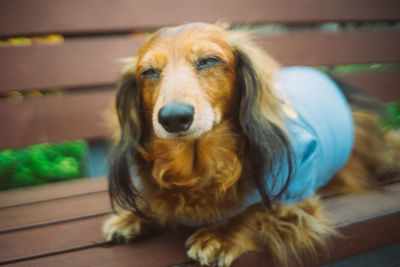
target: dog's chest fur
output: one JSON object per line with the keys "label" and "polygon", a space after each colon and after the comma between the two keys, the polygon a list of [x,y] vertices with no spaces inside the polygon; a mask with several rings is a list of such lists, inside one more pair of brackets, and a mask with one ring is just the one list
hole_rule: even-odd
{"label": "dog's chest fur", "polygon": [[139,150],[143,161],[139,165],[139,176],[143,185],[145,197],[152,211],[159,215],[164,215],[163,221],[190,221],[195,219],[196,223],[208,223],[217,221],[241,207],[245,193],[250,191],[250,185],[243,169],[247,168],[243,160],[244,140],[239,131],[235,131],[231,123],[227,122],[219,125],[212,130],[196,140],[153,139],[147,143]]}

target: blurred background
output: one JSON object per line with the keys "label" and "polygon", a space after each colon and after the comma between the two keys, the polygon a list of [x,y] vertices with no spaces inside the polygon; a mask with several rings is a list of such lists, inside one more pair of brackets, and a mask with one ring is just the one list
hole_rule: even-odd
{"label": "blurred background", "polygon": [[15,0],[0,1],[0,190],[79,178],[103,176],[107,174],[107,138],[109,131],[106,116],[112,108],[112,98],[122,59],[136,54],[138,48],[148,34],[163,26],[195,21],[215,22],[220,21],[229,22],[232,29],[249,29],[261,36],[259,43],[284,65],[308,65],[344,77],[352,83],[368,90],[385,101],[390,101],[382,130],[400,126],[400,105],[389,96],[398,88],[400,66],[398,52],[399,43],[394,43],[389,36],[400,29],[398,10],[392,0],[382,4],[382,10],[369,8],[368,3],[359,11],[343,12],[346,1],[308,1],[253,1],[251,6],[244,1],[204,1],[135,1],[121,0],[113,1],[99,0],[77,1],[50,0],[34,1]]}

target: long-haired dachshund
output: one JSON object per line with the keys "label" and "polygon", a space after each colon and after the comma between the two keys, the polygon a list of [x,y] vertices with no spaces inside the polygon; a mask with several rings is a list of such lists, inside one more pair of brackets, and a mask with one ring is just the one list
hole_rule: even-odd
{"label": "long-haired dachshund", "polygon": [[316,245],[323,244],[327,236],[335,233],[321,207],[320,195],[347,192],[365,192],[373,187],[378,177],[399,169],[399,141],[391,135],[391,142],[379,129],[379,107],[367,96],[341,81],[310,68],[302,67],[281,68],[243,32],[228,31],[217,25],[193,23],[175,27],[163,28],[151,36],[141,48],[137,56],[130,59],[120,79],[116,97],[116,111],[120,125],[112,156],[109,183],[109,191],[116,213],[104,223],[103,232],[106,240],[123,242],[132,240],[157,230],[183,225],[200,227],[186,242],[188,256],[203,265],[228,266],[244,252],[264,249],[273,255],[282,265],[287,264],[290,258],[299,260],[304,252],[315,253]]}

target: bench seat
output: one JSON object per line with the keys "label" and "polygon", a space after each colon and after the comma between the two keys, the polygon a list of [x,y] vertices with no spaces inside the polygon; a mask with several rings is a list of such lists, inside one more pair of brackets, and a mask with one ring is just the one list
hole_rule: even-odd
{"label": "bench seat", "polygon": [[[14,263],[18,266],[172,266],[197,266],[186,257],[184,244],[192,229],[182,229],[147,238],[131,244],[113,245],[105,242],[101,235],[101,226],[103,221],[111,211],[107,191],[107,183],[105,178],[64,182],[35,187],[0,192],[0,265]],[[333,196],[324,200],[325,209],[331,214],[335,224],[345,236],[332,239],[327,249],[320,251],[318,264],[327,263],[400,242],[400,232],[397,228],[400,224],[400,179],[383,186],[383,190],[374,194]],[[271,266],[272,262],[268,253],[254,253],[243,254],[233,266]],[[308,266],[316,266],[317,263],[310,262]]]}

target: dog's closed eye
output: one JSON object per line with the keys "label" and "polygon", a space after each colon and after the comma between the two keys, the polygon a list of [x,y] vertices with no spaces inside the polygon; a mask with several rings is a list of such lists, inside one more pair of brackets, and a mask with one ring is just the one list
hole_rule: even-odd
{"label": "dog's closed eye", "polygon": [[200,71],[201,70],[210,68],[222,62],[223,61],[219,58],[215,56],[210,56],[212,57],[206,57],[198,59],[195,64],[196,68]]}
{"label": "dog's closed eye", "polygon": [[149,69],[144,70],[141,74],[142,77],[147,78],[159,78],[161,73],[161,70],[153,68],[149,68]]}

